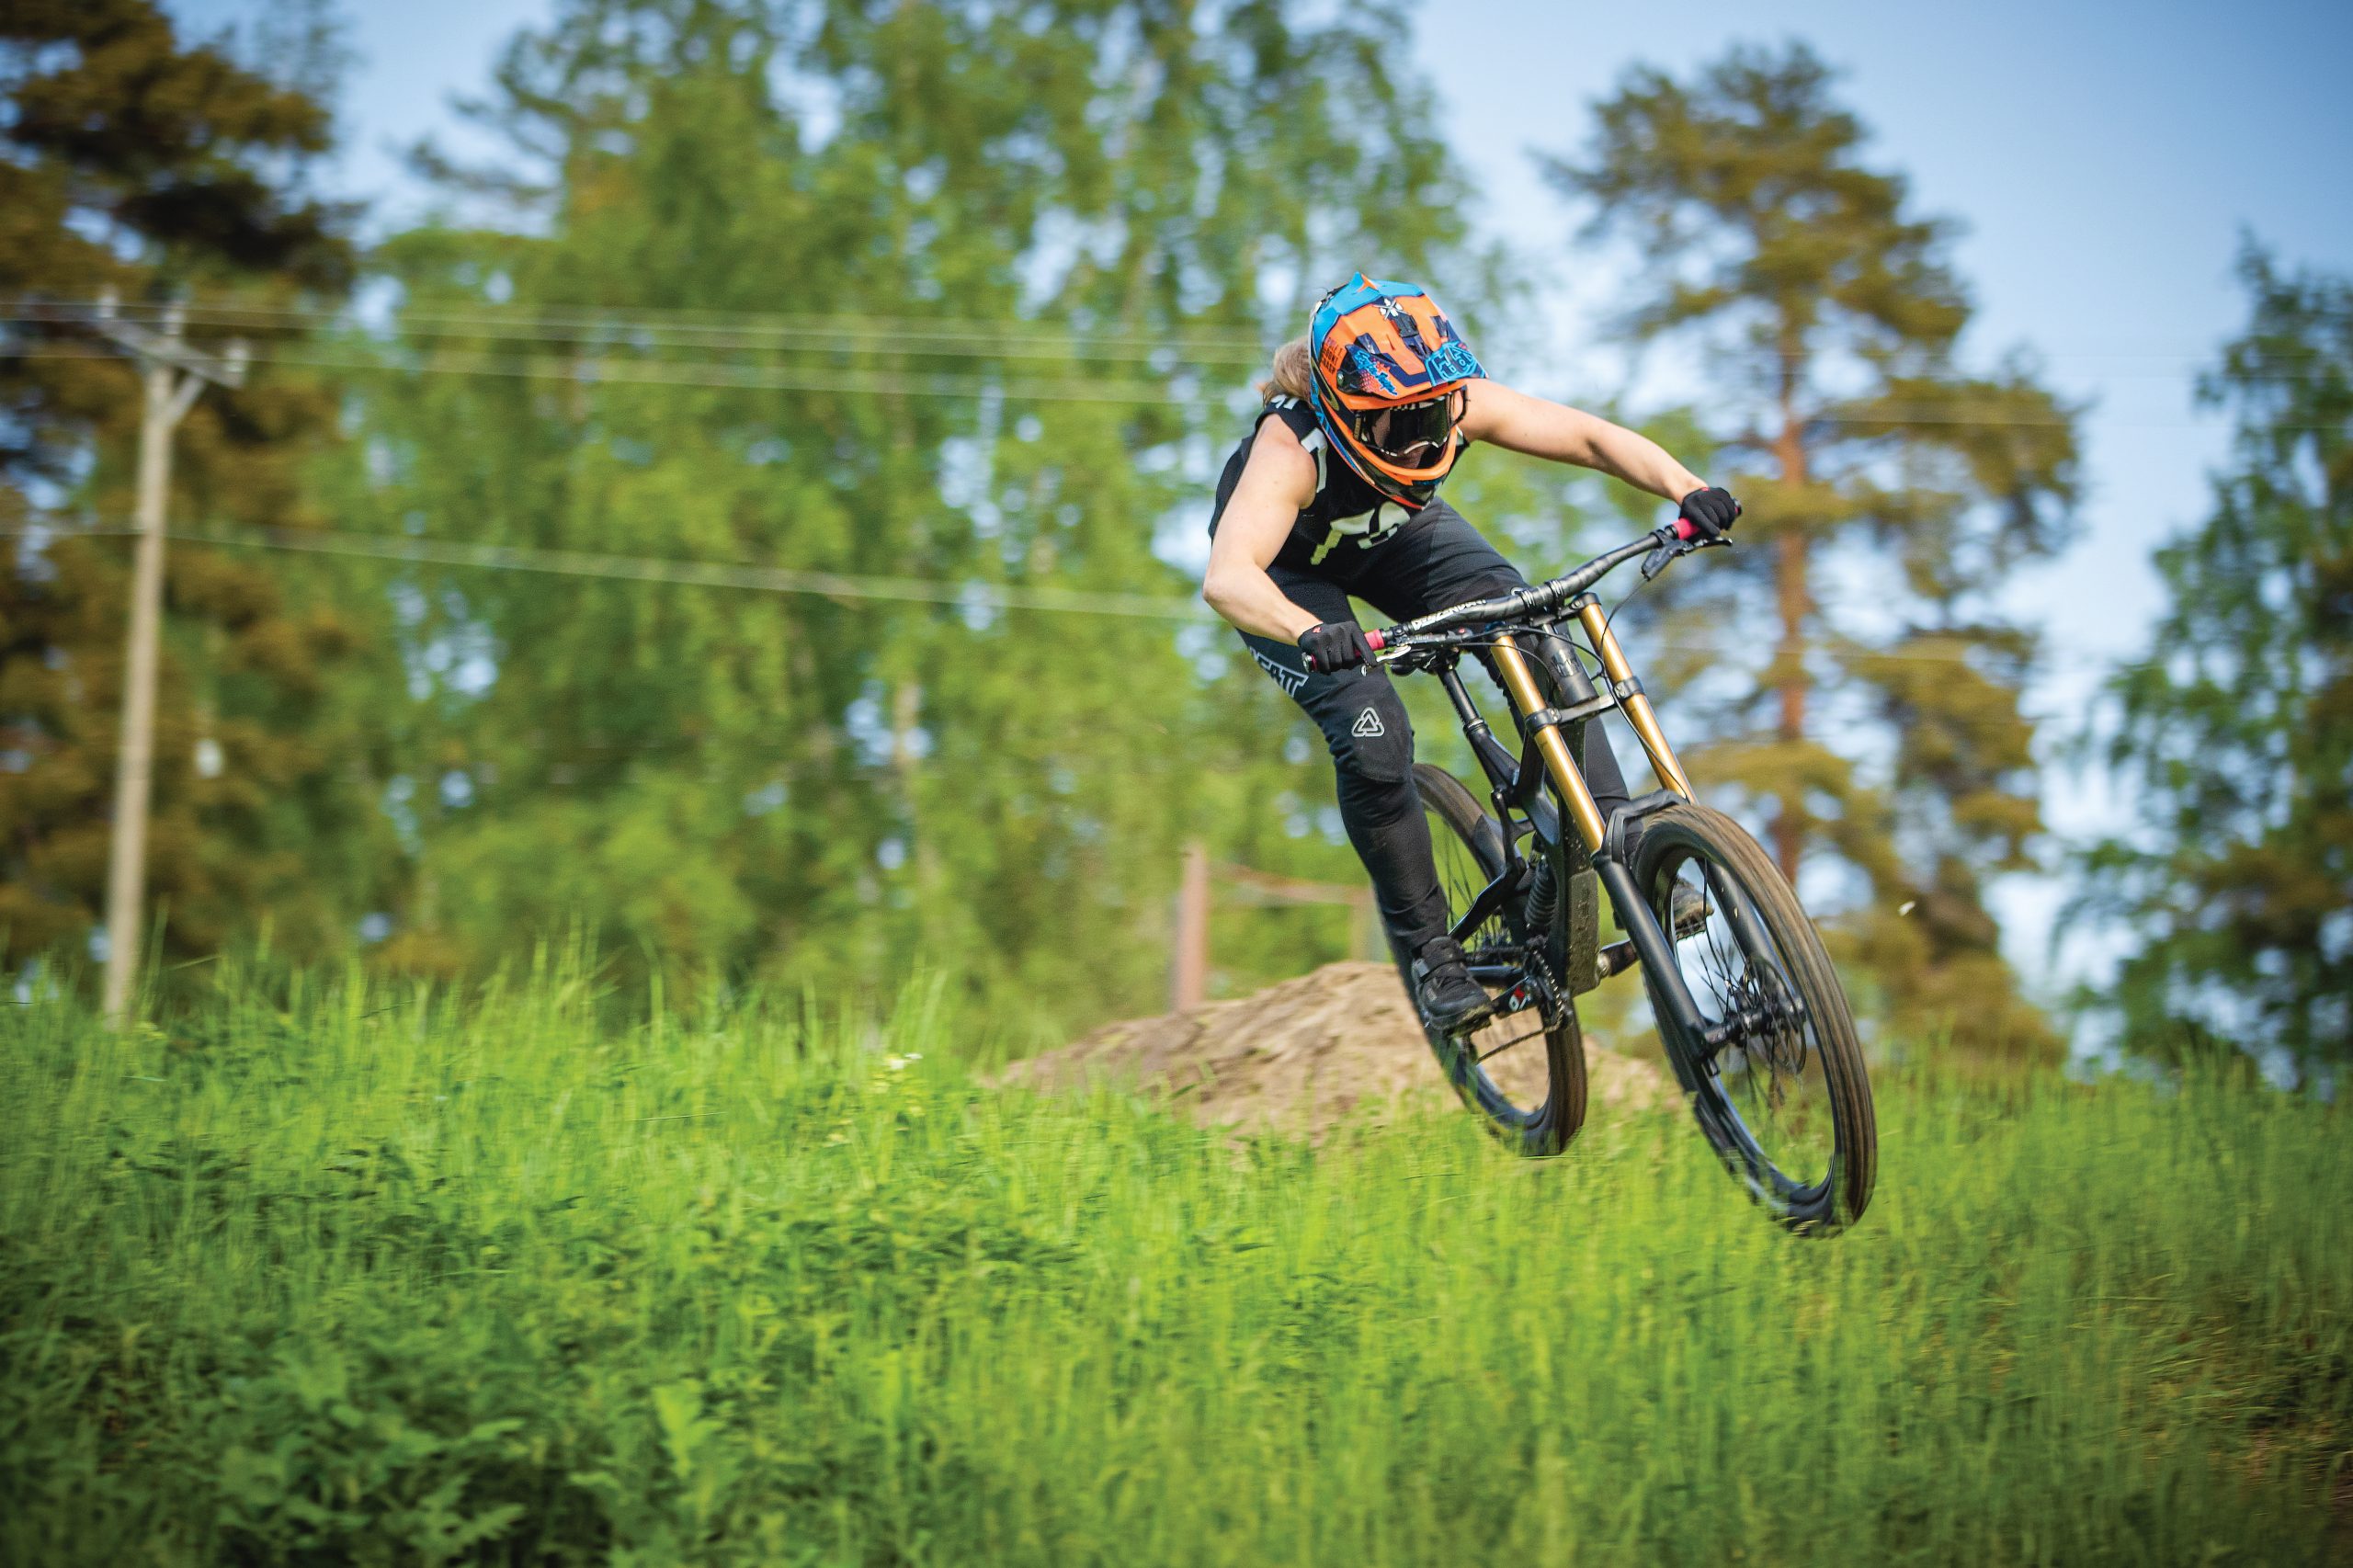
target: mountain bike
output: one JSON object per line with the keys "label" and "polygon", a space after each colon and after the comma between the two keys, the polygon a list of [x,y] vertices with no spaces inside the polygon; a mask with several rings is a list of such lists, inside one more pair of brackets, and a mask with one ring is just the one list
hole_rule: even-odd
{"label": "mountain bike", "polygon": [[[1378,659],[1393,673],[1430,672],[1443,684],[1488,787],[1486,806],[1453,775],[1424,762],[1415,766],[1456,937],[1495,1004],[1490,1017],[1452,1036],[1428,1029],[1432,1048],[1459,1096],[1512,1146],[1531,1156],[1559,1153],[1584,1122],[1586,1073],[1574,999],[1610,976],[1639,966],[1666,1056],[1708,1142],[1751,1196],[1779,1223],[1802,1233],[1836,1232],[1862,1214],[1876,1179],[1876,1131],[1867,1072],[1846,996],[1813,924],[1770,858],[1732,817],[1699,803],[1592,588],[1612,571],[1640,556],[1647,582],[1681,556],[1725,540],[1688,539],[1670,524],[1540,585],[1367,633]],[[1603,816],[1579,768],[1584,726],[1616,709],[1640,739],[1660,787]],[[1464,686],[1458,665],[1466,652],[1483,660],[1508,697],[1521,745],[1516,753],[1496,738]],[[1623,939],[1602,945],[1598,919],[1605,892]]]}

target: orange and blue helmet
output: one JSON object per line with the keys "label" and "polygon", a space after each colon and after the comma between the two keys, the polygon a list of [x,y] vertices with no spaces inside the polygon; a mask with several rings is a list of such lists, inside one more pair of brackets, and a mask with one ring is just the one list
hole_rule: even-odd
{"label": "orange and blue helmet", "polygon": [[1464,383],[1485,375],[1479,362],[1436,301],[1419,285],[1370,279],[1360,272],[1319,302],[1311,321],[1312,398],[1314,411],[1335,449],[1376,493],[1414,510],[1429,503],[1464,444],[1456,428],[1465,403]]}

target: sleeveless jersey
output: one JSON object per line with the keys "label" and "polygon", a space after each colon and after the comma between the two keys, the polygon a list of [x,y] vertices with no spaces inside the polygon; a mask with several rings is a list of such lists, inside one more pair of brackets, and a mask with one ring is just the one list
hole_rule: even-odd
{"label": "sleeveless jersey", "polygon": [[1381,497],[1342,458],[1334,453],[1312,407],[1302,400],[1279,393],[1271,397],[1225,465],[1217,487],[1210,530],[1212,536],[1244,471],[1259,425],[1270,417],[1280,419],[1316,463],[1316,486],[1313,497],[1297,515],[1290,535],[1279,552],[1275,563],[1302,571],[1323,565],[1336,551],[1370,549],[1421,514]]}

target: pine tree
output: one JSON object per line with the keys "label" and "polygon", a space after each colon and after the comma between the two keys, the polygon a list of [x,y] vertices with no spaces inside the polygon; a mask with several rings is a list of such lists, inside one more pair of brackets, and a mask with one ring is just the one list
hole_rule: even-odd
{"label": "pine tree", "polygon": [[2087,858],[2094,890],[2077,912],[2120,916],[2143,941],[2123,966],[2114,997],[2129,1050],[2171,1058],[2200,1039],[2285,1054],[2302,1066],[2345,1063],[2353,1043],[2353,279],[2286,271],[2251,244],[2239,264],[2251,302],[2249,324],[2200,385],[2201,399],[2237,418],[2233,465],[2214,478],[2211,517],[2155,557],[2172,601],[2144,655],[2112,680],[2119,718],[2107,754],[2136,801],[2141,830],[2105,841]]}
{"label": "pine tree", "polygon": [[[13,960],[79,937],[97,921],[104,878],[119,704],[126,552],[120,540],[74,537],[77,525],[128,517],[139,415],[134,373],[117,359],[55,357],[90,339],[40,320],[40,305],[86,301],[109,287],[133,306],[191,286],[236,290],[256,303],[334,294],[349,278],[348,211],[309,194],[303,170],[331,142],[329,114],[315,97],[241,64],[220,46],[188,43],[149,0],[24,0],[0,17],[0,71],[10,108],[0,141],[0,291],[17,319],[0,337],[0,525],[19,535],[0,586],[0,948]],[[326,606],[289,594],[284,574],[219,551],[180,548],[170,556],[149,886],[176,952],[201,951],[262,919],[275,920],[280,943],[314,952],[339,940],[368,825],[336,775],[325,685],[350,631]],[[300,464],[332,432],[333,399],[318,387],[267,377],[243,392],[205,396],[179,429],[171,516],[294,526],[316,520],[303,497]]]}
{"label": "pine tree", "polygon": [[2026,868],[2040,825],[2028,721],[2018,705],[2035,640],[1999,616],[1991,597],[2011,566],[2058,546],[2076,484],[2073,415],[2015,359],[1988,376],[1962,370],[1956,351],[1972,308],[1947,257],[1950,224],[1917,214],[1905,179],[1865,162],[1865,128],[1836,101],[1832,74],[1802,44],[1775,51],[1742,47],[1685,80],[1636,67],[1599,108],[1597,135],[1581,156],[1547,161],[1557,187],[1591,204],[1590,233],[1631,239],[1643,261],[1625,326],[1632,341],[1703,351],[1711,383],[1700,413],[1721,440],[1727,483],[1745,503],[1735,551],[1671,578],[1678,634],[1714,638],[1705,676],[1683,702],[1732,687],[1701,771],[1733,783],[1766,821],[1768,846],[1816,907],[1844,903],[1839,936],[1876,1016],[1905,1038],[1946,1028],[1984,1050],[2046,1051],[2055,1043],[2040,1015],[2018,1000],[1982,895],[1987,874]]}

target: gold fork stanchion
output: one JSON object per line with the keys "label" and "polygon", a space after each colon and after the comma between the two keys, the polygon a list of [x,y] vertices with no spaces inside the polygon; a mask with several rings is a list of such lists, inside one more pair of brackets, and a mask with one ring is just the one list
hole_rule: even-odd
{"label": "gold fork stanchion", "polygon": [[[1645,749],[1660,784],[1688,800],[1694,796],[1692,786],[1669,745],[1647,696],[1636,689],[1619,702]],[[1608,680],[1619,688],[1634,680],[1633,673],[1598,601],[1588,596],[1574,608]]]}
{"label": "gold fork stanchion", "polygon": [[[1589,852],[1599,849],[1607,828],[1597,806],[1572,756],[1559,725],[1539,732],[1535,742]],[[1507,641],[1499,641],[1492,650],[1495,664],[1514,706],[1522,716],[1542,710],[1547,705],[1522,651]]]}

